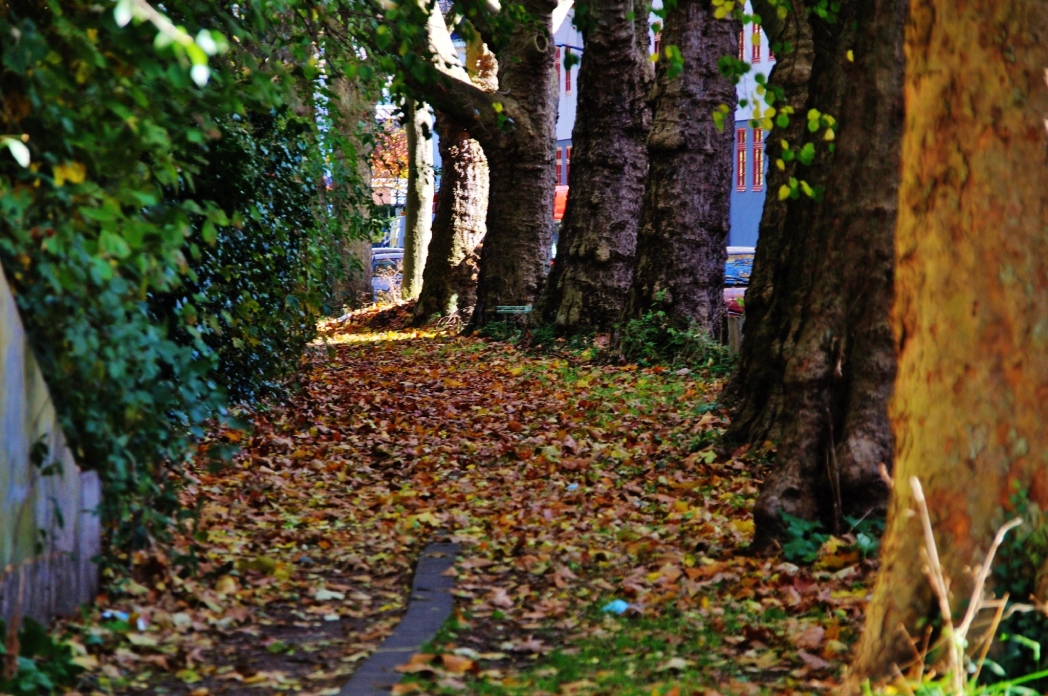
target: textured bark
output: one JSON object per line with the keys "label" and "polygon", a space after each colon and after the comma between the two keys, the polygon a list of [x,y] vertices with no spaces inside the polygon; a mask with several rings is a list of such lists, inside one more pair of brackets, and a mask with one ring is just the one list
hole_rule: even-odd
{"label": "textured bark", "polygon": [[813,36],[819,49],[813,60],[808,103],[799,115],[814,107],[838,118],[836,153],[818,159],[814,168],[802,167],[795,175],[826,188],[822,202],[800,199],[785,206],[770,204],[765,212],[771,224],[762,228],[751,294],[747,293],[747,333],[737,385],[742,399],[734,432],[758,444],[772,431],[779,437],[777,466],[765,482],[755,510],[756,548],[768,547],[783,531],[782,512],[809,519],[822,518],[837,531],[842,514],[861,516],[884,508],[888,494],[877,467],[890,464],[892,443],[886,407],[895,370],[894,346],[889,325],[902,110],[902,33],[906,0],[851,1],[842,4],[837,23],[830,26],[813,17]]}
{"label": "textured bark", "polygon": [[405,215],[405,230],[404,257],[401,290],[402,299],[415,299],[421,291],[427,250],[430,242],[433,210],[434,184],[433,141],[433,114],[427,105],[409,100],[405,108],[405,126],[407,134],[409,168]]}
{"label": "textured bark", "polygon": [[[789,336],[780,326],[784,318],[793,316],[791,301],[796,302],[788,289],[803,286],[808,274],[790,262],[791,256],[799,256],[793,248],[803,246],[808,221],[800,218],[810,210],[808,201],[777,200],[777,190],[797,174],[801,166],[795,159],[782,169],[775,166],[766,167],[766,195],[752,271],[745,299],[746,321],[745,334],[734,379],[728,386],[728,396],[735,404],[729,439],[756,444],[779,437],[778,421],[783,409],[784,336]],[[796,50],[778,56],[768,82],[781,87],[797,112],[787,128],[774,131],[768,142],[783,139],[790,143],[802,143],[806,136],[806,120],[800,116],[811,105],[810,92],[815,51],[811,23],[791,12],[780,34],[767,34],[770,41],[790,42]],[[774,7],[762,8],[758,0],[753,7],[762,17],[774,15]],[[768,145],[771,159],[775,159],[773,145]],[[808,176],[819,171],[804,170]]]}
{"label": "textured bark", "polygon": [[479,143],[470,137],[468,131],[446,114],[438,113],[436,120],[443,171],[422,288],[414,314],[414,324],[421,325],[434,315],[444,316],[469,309],[474,305],[479,256],[477,247],[484,238],[488,196],[487,160]]}
{"label": "textured bark", "polygon": [[489,198],[486,235],[482,249],[476,303],[469,327],[475,329],[499,318],[496,311],[498,305],[529,305],[534,301],[549,269],[553,229],[555,123],[558,105],[554,73],[554,47],[552,39],[551,17],[555,4],[535,4],[531,20],[519,24],[505,48],[498,53],[499,88],[495,96],[508,95],[513,98],[513,109],[502,108],[515,122],[508,128],[471,128],[471,133],[483,146],[489,164]]}
{"label": "textured bark", "polygon": [[528,17],[514,24],[514,29],[498,53],[498,89],[493,93],[473,83],[457,56],[444,20],[436,11],[430,14],[425,28],[436,68],[444,78],[431,85],[416,84],[434,107],[457,119],[483,147],[489,163],[489,203],[486,223],[487,232],[482,251],[476,302],[469,329],[474,329],[498,318],[497,305],[531,305],[549,269],[554,191],[554,128],[557,111],[551,17],[558,4],[549,0],[524,0],[521,5]]}
{"label": "textured bark", "polygon": [[906,118],[896,252],[895,305],[891,316],[899,350],[898,375],[889,413],[897,444],[894,493],[881,554],[881,566],[846,691],[857,694],[861,678],[885,676],[894,664],[905,665],[913,653],[902,629],[920,636],[923,621],[937,614],[922,575],[920,522],[909,514],[912,499],[909,478],[919,477],[928,499],[940,557],[957,608],[970,595],[971,575],[965,570],[980,563],[1015,491],[1023,491],[1042,511],[1048,503],[1046,467],[1048,403],[1048,214],[1048,140],[1045,123],[1048,107],[1045,68],[1048,64],[1048,6],[1041,0],[913,0],[906,36]]}
{"label": "textured bark", "polygon": [[661,297],[660,305],[674,324],[683,327],[695,325],[712,335],[721,335],[726,310],[722,292],[728,230],[733,148],[733,129],[716,130],[710,114],[723,103],[733,112],[737,99],[734,86],[717,71],[720,57],[737,53],[737,25],[730,21],[714,20],[709,0],[681,0],[666,16],[661,42],[679,47],[684,61],[683,73],[673,78],[667,77],[667,61],[658,62],[652,128],[648,140],[649,168],[637,245],[635,273],[623,314],[625,320],[640,317]]}
{"label": "textured bark", "polygon": [[571,333],[584,329],[609,330],[619,319],[632,278],[637,231],[640,220],[648,158],[646,140],[651,124],[651,113],[647,102],[653,79],[653,67],[649,58],[648,15],[645,4],[636,0],[591,0],[575,5],[576,24],[581,28],[585,47],[580,68],[577,115],[572,135],[572,165],[569,178],[570,192],[558,243],[559,252],[533,318],[543,323],[554,323],[560,332]]}

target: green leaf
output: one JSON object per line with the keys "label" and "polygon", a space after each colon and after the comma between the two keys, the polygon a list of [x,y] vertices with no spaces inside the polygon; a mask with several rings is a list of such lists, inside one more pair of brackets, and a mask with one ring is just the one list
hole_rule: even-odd
{"label": "green leaf", "polygon": [[211,220],[206,220],[202,228],[202,237],[206,243],[213,246],[217,242],[218,236],[217,228]]}
{"label": "green leaf", "polygon": [[102,232],[99,238],[99,248],[105,254],[120,259],[124,259],[131,255],[131,249],[127,242],[121,237],[107,230]]}

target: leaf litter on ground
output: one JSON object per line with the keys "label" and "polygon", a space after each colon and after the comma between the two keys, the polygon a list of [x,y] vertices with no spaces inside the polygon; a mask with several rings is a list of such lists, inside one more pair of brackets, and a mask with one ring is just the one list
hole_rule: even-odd
{"label": "leaf litter on ground", "polygon": [[[212,472],[199,456],[180,493],[184,507],[199,511],[194,524],[180,531],[174,552],[198,558],[193,572],[180,571],[159,547],[135,556],[135,577],[69,626],[79,662],[90,671],[81,693],[234,694],[333,694],[390,632],[406,608],[412,570],[422,548],[431,540],[450,539],[464,548],[454,568],[456,617],[429,649],[401,666],[407,677],[396,693],[615,694],[811,693],[834,685],[856,636],[873,566],[843,539],[830,538],[811,567],[746,554],[766,453],[719,449],[728,416],[717,402],[723,383],[705,372],[638,367],[599,361],[600,351],[528,353],[506,343],[396,327],[397,321],[373,312],[326,325],[302,362],[297,392],[240,414],[253,424],[249,432],[218,430],[201,447],[234,444],[241,448],[230,466]],[[600,610],[615,599],[629,605],[620,615]]]}

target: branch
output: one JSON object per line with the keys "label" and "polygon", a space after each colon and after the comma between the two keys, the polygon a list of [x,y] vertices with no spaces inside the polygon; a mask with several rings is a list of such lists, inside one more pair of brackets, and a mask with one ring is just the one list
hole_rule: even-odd
{"label": "branch", "polygon": [[776,6],[772,5],[768,0],[750,0],[754,13],[759,15],[761,19],[761,28],[765,33],[770,44],[772,44],[781,38],[786,25],[787,20],[781,19],[778,15]]}
{"label": "branch", "polygon": [[439,11],[428,12],[426,28],[428,45],[433,58],[433,63],[441,78],[436,84],[422,84],[407,76],[412,85],[430,105],[458,120],[483,145],[498,135],[496,103],[500,103],[502,111],[519,122],[521,116],[514,100],[487,92],[473,84],[467,72],[459,59],[443,16]]}

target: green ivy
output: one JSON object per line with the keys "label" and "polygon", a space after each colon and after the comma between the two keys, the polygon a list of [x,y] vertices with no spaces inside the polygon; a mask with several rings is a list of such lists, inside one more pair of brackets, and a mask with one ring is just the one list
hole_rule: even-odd
{"label": "green ivy", "polygon": [[[194,77],[185,50],[156,41],[156,29],[145,23],[117,27],[112,6],[81,0],[15,0],[0,13],[0,134],[26,144],[31,164],[16,159],[15,149],[0,149],[0,257],[78,463],[102,474],[104,495],[101,513],[116,563],[164,532],[181,512],[171,485],[209,419],[226,417],[227,394],[250,399],[294,367],[324,305],[332,277],[346,270],[339,248],[351,234],[361,234],[362,213],[334,220],[331,212],[364,211],[370,202],[354,162],[345,163],[336,137],[321,132],[309,108],[319,93],[310,32],[276,32],[295,16],[289,6],[249,1],[226,7],[196,0],[168,2],[162,7],[178,24],[222,33],[236,49],[210,61],[207,85]],[[324,197],[323,175],[331,177],[333,192]],[[324,116],[329,131],[335,115]]]}
{"label": "green ivy", "polygon": [[[84,670],[73,662],[74,654],[69,645],[54,640],[42,625],[27,617],[18,633],[18,652],[15,674],[7,679],[0,670],[0,694],[9,694],[13,696],[37,696],[42,693],[63,693],[75,685],[77,676]],[[0,639],[0,665],[5,662],[6,654],[5,641]],[[7,625],[0,619],[0,638],[7,637]]]}

